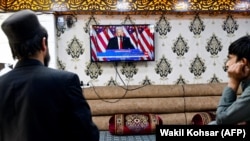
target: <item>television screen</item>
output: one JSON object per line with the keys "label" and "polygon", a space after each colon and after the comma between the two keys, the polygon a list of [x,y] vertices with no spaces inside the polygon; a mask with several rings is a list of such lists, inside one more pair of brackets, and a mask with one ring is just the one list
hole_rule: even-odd
{"label": "television screen", "polygon": [[135,24],[131,25],[91,25],[90,36],[91,62],[109,62],[130,61],[128,62],[135,61],[154,61],[155,59],[154,33],[154,25],[148,24]]}

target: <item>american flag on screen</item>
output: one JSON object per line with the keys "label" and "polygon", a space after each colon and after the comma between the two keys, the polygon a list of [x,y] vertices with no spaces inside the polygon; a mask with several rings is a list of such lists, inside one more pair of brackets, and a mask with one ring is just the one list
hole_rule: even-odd
{"label": "american flag on screen", "polygon": [[[139,25],[141,26],[137,26],[138,38],[138,45],[137,45],[139,49],[143,51],[143,52],[147,52],[150,59],[154,58],[154,47],[153,42],[154,44],[154,40],[153,35],[154,37],[152,30],[154,29],[152,29],[153,27],[146,25]],[[145,58],[146,60],[149,58]]]}
{"label": "american flag on screen", "polygon": [[123,29],[125,36],[129,37],[131,42],[133,45],[133,46],[137,48],[138,36],[136,30],[136,26],[132,25],[126,25],[122,27],[124,28]]}
{"label": "american flag on screen", "polygon": [[[122,25],[123,30],[125,36],[129,37],[133,45],[137,48],[145,52],[148,52],[149,58],[141,58],[144,59],[152,59],[154,56],[154,48],[153,41],[154,39],[151,25]],[[97,55],[96,57],[97,52],[105,52],[109,39],[115,36],[115,32],[117,25],[93,25],[92,28],[90,35],[91,45],[91,52],[92,60],[97,61]]]}

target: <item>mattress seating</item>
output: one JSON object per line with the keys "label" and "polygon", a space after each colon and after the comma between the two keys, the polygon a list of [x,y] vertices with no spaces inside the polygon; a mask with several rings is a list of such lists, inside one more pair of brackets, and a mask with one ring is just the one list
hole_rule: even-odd
{"label": "mattress seating", "polygon": [[[83,88],[85,98],[86,98],[90,106],[94,121],[97,125],[99,129],[104,131],[108,131],[111,117],[117,114],[155,114],[159,116],[162,120],[163,124],[170,125],[189,125],[194,124],[193,121],[194,116],[196,115],[196,120],[202,118],[206,118],[205,124],[212,118],[206,113],[215,111],[221,95],[226,83],[211,83],[207,84],[196,84],[174,85],[148,85],[143,87],[141,86],[128,86],[127,89],[117,86],[102,86]],[[203,122],[198,124],[204,124]],[[197,113],[199,115],[197,118]]]}

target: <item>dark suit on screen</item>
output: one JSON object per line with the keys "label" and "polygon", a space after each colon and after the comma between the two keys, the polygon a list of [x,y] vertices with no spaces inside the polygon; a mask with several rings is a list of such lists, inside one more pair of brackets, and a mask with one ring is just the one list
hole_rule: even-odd
{"label": "dark suit on screen", "polygon": [[82,94],[82,89],[80,86],[80,81],[77,75],[73,73],[49,68],[44,66],[40,61],[31,59],[26,59],[18,62],[13,70],[0,77],[0,141],[99,141],[99,131],[97,127],[93,122],[91,116],[91,111],[89,106]]}
{"label": "dark suit on screen", "polygon": [[[129,37],[127,37],[123,36],[122,38],[121,36],[122,43],[122,47],[123,45],[122,49],[135,49],[135,48],[131,42]],[[116,36],[117,37],[110,38],[109,43],[108,41],[107,49],[119,49],[118,41],[118,37]]]}

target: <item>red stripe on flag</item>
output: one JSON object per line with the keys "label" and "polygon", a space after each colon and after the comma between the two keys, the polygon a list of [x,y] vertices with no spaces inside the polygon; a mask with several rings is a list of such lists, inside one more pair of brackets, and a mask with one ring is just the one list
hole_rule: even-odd
{"label": "red stripe on flag", "polygon": [[148,54],[148,58],[152,58],[151,59],[154,57],[153,50],[154,50],[153,47],[152,43],[149,41],[154,39],[153,38],[152,33],[151,33],[149,28],[146,26],[144,27],[139,27],[142,29],[139,29],[138,33],[139,31],[138,38],[139,38],[138,43],[139,48],[145,52],[149,52],[146,54]]}

